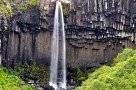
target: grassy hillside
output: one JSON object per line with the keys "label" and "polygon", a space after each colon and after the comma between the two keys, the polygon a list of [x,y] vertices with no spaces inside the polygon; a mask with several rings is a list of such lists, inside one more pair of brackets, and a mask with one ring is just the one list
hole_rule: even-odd
{"label": "grassy hillside", "polygon": [[114,61],[114,63],[111,67],[109,66],[104,66],[97,70],[93,73],[90,74],[88,79],[81,84],[83,85],[79,87],[74,90],[136,90],[136,50],[128,49],[124,49],[122,53],[120,53]]}
{"label": "grassy hillside", "polygon": [[16,76],[14,72],[11,70],[5,69],[7,68],[0,67],[0,90],[34,90],[34,87],[30,85],[25,84],[25,82],[20,79],[20,78]]}

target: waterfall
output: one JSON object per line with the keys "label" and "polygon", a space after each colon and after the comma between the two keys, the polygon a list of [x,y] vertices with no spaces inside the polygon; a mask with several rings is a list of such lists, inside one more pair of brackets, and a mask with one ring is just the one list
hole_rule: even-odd
{"label": "waterfall", "polygon": [[95,0],[94,3],[94,11],[97,12],[97,0]]}
{"label": "waterfall", "polygon": [[[65,37],[64,22],[63,12],[61,2],[57,1],[56,4],[55,14],[54,21],[53,35],[52,39],[51,54],[51,63],[50,72],[51,70],[50,75],[50,83],[49,81],[50,86],[51,86],[56,90],[60,90],[60,88],[62,89],[66,89],[66,44]],[[61,61],[61,63],[59,66],[60,67],[61,64],[61,66],[61,76],[58,75],[58,65],[59,63],[57,62]],[[61,38],[61,44],[60,44],[59,40],[60,41]],[[58,47],[61,46],[61,48]],[[60,79],[62,80],[59,80]]]}
{"label": "waterfall", "polygon": [[90,4],[89,0],[88,1],[88,13],[90,10]]}

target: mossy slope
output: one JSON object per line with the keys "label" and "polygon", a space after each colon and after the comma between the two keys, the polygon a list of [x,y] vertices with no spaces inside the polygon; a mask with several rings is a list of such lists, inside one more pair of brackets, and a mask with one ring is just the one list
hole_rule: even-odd
{"label": "mossy slope", "polygon": [[7,68],[0,67],[0,90],[34,90],[34,87],[30,85],[25,84],[25,82],[20,79],[20,78],[16,76],[14,72],[11,70],[5,69]]}
{"label": "mossy slope", "polygon": [[120,53],[114,61],[114,63],[111,67],[109,66],[104,66],[97,70],[93,73],[89,75],[89,77],[86,81],[81,84],[83,85],[79,87],[74,90],[136,90],[136,50],[129,49],[125,49],[122,53]]}

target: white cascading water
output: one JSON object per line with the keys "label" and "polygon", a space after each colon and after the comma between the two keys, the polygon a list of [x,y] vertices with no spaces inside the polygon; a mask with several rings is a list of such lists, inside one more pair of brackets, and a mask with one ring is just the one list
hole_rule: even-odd
{"label": "white cascading water", "polygon": [[[63,12],[61,2],[57,1],[56,3],[55,16],[54,21],[53,36],[52,40],[51,53],[51,63],[50,72],[51,70],[50,75],[50,80],[49,85],[55,89],[56,90],[66,89],[66,84],[67,86],[66,81],[66,43],[65,36],[64,21]],[[61,62],[61,78],[58,74],[58,63],[60,58]],[[59,41],[59,40],[61,36],[61,45]],[[58,47],[61,46],[61,48]],[[58,79],[62,78],[61,79],[61,80]],[[59,66],[60,68],[60,65]]]}
{"label": "white cascading water", "polygon": [[89,0],[88,1],[88,13],[90,10],[90,4]]}

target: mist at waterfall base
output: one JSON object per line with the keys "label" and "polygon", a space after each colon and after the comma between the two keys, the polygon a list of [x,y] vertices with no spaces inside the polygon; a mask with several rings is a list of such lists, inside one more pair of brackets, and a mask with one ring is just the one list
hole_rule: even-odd
{"label": "mist at waterfall base", "polygon": [[[50,72],[51,70],[50,75],[50,80],[49,85],[55,89],[56,90],[63,90],[61,89],[65,90],[64,89],[66,90],[66,84],[67,86],[66,81],[67,83],[66,78],[66,44],[65,37],[64,22],[63,12],[61,2],[57,1],[56,4],[55,14],[54,21],[53,36],[52,40],[51,55],[51,63]],[[57,71],[60,70],[60,72]],[[61,40],[61,44],[60,42]],[[60,47],[61,45],[61,49]],[[58,74],[59,72],[59,76]]]}

